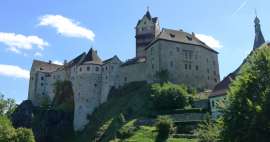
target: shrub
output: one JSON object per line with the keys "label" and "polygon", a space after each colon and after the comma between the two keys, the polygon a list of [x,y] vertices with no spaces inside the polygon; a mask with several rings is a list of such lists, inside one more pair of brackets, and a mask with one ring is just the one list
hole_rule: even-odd
{"label": "shrub", "polygon": [[6,117],[4,116],[0,116],[0,141],[3,142],[35,142],[33,133],[30,129],[22,128],[15,129],[11,124],[10,120]]}
{"label": "shrub", "polygon": [[167,116],[159,116],[157,119],[156,128],[158,132],[157,141],[162,141],[166,140],[169,136],[170,132],[171,133],[173,129],[173,122],[171,118]]}
{"label": "shrub", "polygon": [[192,99],[189,98],[193,98],[187,93],[187,89],[185,86],[181,85],[177,85],[169,83],[165,83],[167,84],[159,85],[161,84],[156,84],[152,85],[152,94],[151,96],[153,99],[154,104],[157,110],[169,110],[183,108],[191,104]]}
{"label": "shrub", "polygon": [[195,133],[198,137],[198,141],[201,142],[216,142],[220,141],[220,133],[222,126],[221,128],[221,123],[215,122],[214,122],[210,119],[210,115],[208,115],[207,119],[199,124],[197,130],[196,128]]}

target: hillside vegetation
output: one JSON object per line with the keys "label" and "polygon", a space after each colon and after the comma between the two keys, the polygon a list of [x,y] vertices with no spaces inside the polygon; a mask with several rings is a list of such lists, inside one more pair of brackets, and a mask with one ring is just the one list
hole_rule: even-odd
{"label": "hillside vegetation", "polygon": [[[102,142],[115,141],[143,141],[148,142],[154,141],[157,134],[156,128],[154,127],[155,119],[161,111],[165,111],[180,108],[189,107],[192,99],[188,92],[187,88],[181,85],[176,85],[169,83],[164,83],[163,85],[157,84],[148,84],[144,82],[133,82],[135,83],[130,83],[118,89],[114,89],[111,91],[107,102],[103,104],[95,110],[93,114],[89,118],[90,122],[82,132],[78,132],[75,137],[72,141],[80,142],[91,141],[98,141]],[[176,142],[180,142],[186,139],[169,139],[169,141]]]}

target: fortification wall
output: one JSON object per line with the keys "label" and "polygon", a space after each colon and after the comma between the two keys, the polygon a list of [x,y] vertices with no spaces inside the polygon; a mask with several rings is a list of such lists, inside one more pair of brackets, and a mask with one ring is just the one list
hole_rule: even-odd
{"label": "fortification wall", "polygon": [[74,113],[74,128],[77,132],[77,130],[82,130],[84,127],[88,122],[87,116],[91,114],[94,110],[96,107],[100,105],[101,97],[100,98],[102,84],[101,83],[101,66],[99,65],[82,65],[77,67],[77,75],[75,78],[73,86],[74,88],[74,102],[75,106]]}

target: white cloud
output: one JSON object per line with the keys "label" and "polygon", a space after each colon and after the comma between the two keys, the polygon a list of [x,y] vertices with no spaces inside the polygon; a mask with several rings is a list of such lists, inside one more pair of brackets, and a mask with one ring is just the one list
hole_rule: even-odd
{"label": "white cloud", "polygon": [[55,60],[56,61],[51,62],[58,65],[63,65],[63,62]]}
{"label": "white cloud", "polygon": [[29,50],[33,48],[33,46],[35,46],[43,50],[44,48],[45,47],[49,45],[48,43],[41,38],[40,37],[31,35],[32,36],[27,36],[20,34],[12,33],[8,33],[0,32],[0,42],[8,46],[8,50],[17,53],[21,53],[20,49]]}
{"label": "white cloud", "polygon": [[214,48],[218,49],[222,47],[222,46],[219,40],[218,40],[211,36],[202,34],[196,34],[194,35],[206,44],[212,48]]}
{"label": "white cloud", "polygon": [[29,79],[30,75],[30,72],[27,70],[23,69],[18,66],[10,65],[0,64],[0,75],[12,77],[19,78]]}
{"label": "white cloud", "polygon": [[75,21],[66,17],[59,15],[45,15],[40,18],[40,22],[39,25],[42,26],[50,26],[56,29],[58,33],[68,37],[75,37],[84,38],[88,39],[92,41],[94,40],[95,34],[91,30],[84,27],[81,27],[78,22]]}
{"label": "white cloud", "polygon": [[41,57],[42,55],[43,54],[39,52],[35,52],[34,56],[37,57]]}

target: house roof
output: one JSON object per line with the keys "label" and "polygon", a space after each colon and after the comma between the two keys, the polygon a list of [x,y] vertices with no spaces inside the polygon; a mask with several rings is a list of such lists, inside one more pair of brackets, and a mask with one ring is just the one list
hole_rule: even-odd
{"label": "house roof", "polygon": [[58,68],[62,67],[62,65],[58,65],[51,62],[52,61],[46,62],[38,60],[34,60],[32,66],[33,67],[39,70],[39,71],[46,72],[52,72],[57,70]]}
{"label": "house roof", "polygon": [[147,60],[144,58],[139,58],[135,57],[135,58],[130,59],[126,61],[126,62],[121,65],[122,66],[126,66],[134,64],[141,63],[145,62]]}
{"label": "house roof", "polygon": [[213,52],[218,53],[218,52],[211,48],[203,42],[196,37],[195,34],[191,34],[183,31],[181,30],[175,30],[163,28],[162,30],[156,38],[156,39],[151,42],[146,48],[145,50],[146,50],[154,43],[159,40],[164,40],[176,42],[181,43],[194,45],[198,45],[199,46],[207,49]]}
{"label": "house roof", "polygon": [[118,57],[117,55],[114,56],[108,59],[103,61],[103,65],[104,64],[108,63],[114,60],[117,60],[121,62],[121,61]]}
{"label": "house roof", "polygon": [[102,60],[100,58],[97,54],[97,51],[92,48],[91,48],[87,54],[84,58],[82,62],[82,64],[87,62],[87,63],[102,64]]}
{"label": "house roof", "polygon": [[[153,23],[157,23],[158,21],[158,17],[152,17],[149,11],[147,9],[147,11],[144,16],[148,18],[147,19],[153,22]],[[139,25],[141,21],[140,19],[137,23],[137,25]]]}

